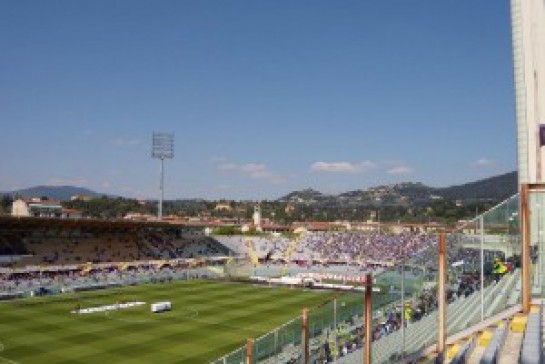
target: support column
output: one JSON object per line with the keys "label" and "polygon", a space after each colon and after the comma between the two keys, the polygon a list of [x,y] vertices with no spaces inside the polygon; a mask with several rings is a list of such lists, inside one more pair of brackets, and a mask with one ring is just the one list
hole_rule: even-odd
{"label": "support column", "polygon": [[521,217],[522,251],[521,263],[522,265],[522,309],[525,314],[529,313],[531,301],[531,260],[530,237],[529,214],[528,204],[529,194],[529,185],[524,183],[521,187],[520,197],[521,207]]}
{"label": "support column", "polygon": [[442,363],[444,357],[446,346],[446,290],[445,288],[446,284],[446,233],[442,232],[439,236],[438,272],[438,334],[437,351],[440,359]]}
{"label": "support column", "polygon": [[160,179],[160,196],[158,204],[158,220],[161,221],[162,219],[163,211],[162,213],[164,194],[164,158],[161,158]]}
{"label": "support column", "polygon": [[371,364],[371,355],[372,333],[372,295],[373,277],[371,273],[367,273],[366,278],[365,300],[364,302],[365,306],[364,315],[364,327],[365,331],[364,338],[364,364]]}
{"label": "support column", "polygon": [[310,362],[309,340],[309,336],[308,313],[308,308],[304,308],[302,312],[302,336],[303,358],[303,363],[305,364],[309,364]]}
{"label": "support column", "polygon": [[253,364],[253,347],[254,343],[253,339],[249,338],[247,339],[246,350],[246,364]]}

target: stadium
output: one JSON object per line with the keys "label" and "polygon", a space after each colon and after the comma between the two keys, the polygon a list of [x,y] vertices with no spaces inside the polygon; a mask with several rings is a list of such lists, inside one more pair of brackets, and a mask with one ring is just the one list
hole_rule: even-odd
{"label": "stadium", "polygon": [[[545,190],[545,172],[542,167],[545,139],[545,100],[538,87],[545,84],[545,4],[539,0],[511,0],[517,126],[519,192],[494,207],[451,229],[433,225],[422,229],[399,225],[397,229],[352,229],[304,228],[276,230],[262,229],[257,207],[251,233],[217,234],[206,225],[161,221],[161,206],[158,220],[142,222],[110,219],[90,219],[72,216],[42,217],[0,216],[0,363],[211,363],[215,364],[290,363],[543,363],[544,342],[545,244],[543,233]],[[44,211],[53,208],[44,203],[38,207]]]}
{"label": "stadium", "polygon": [[[272,358],[284,351],[296,360],[298,356],[294,346],[301,338],[300,316],[302,308],[308,308],[313,319],[311,325],[315,341],[325,340],[324,334],[333,326],[344,327],[343,340],[350,338],[352,352],[361,348],[361,328],[365,274],[370,270],[378,272],[394,265],[402,254],[393,250],[404,247],[418,253],[435,244],[434,238],[420,233],[391,234],[336,232],[309,232],[290,239],[276,234],[257,236],[209,236],[201,228],[164,223],[4,217],[1,221],[3,263],[10,267],[2,268],[3,332],[2,360],[33,362],[91,362],[107,359],[116,362],[141,360],[155,362],[210,362],[237,348],[249,337],[257,337],[281,327],[276,342],[263,338],[255,343],[258,355]],[[152,302],[171,302],[172,310],[154,315],[149,306]],[[395,294],[384,281],[382,285],[387,294],[375,299],[383,305]],[[368,260],[355,253],[357,247],[368,244]],[[231,354],[225,361],[244,362],[246,353],[239,350],[241,357]],[[416,280],[412,277],[407,282],[407,295],[416,290]],[[47,350],[32,349],[40,341]],[[384,270],[386,280],[396,279]],[[175,335],[180,344],[169,344]],[[347,246],[330,251],[342,242]],[[25,325],[16,324],[24,318]]]}
{"label": "stadium", "polygon": [[[479,325],[491,325],[519,314],[522,299],[521,246],[518,216],[519,199],[517,195],[456,230],[448,233],[356,231],[307,231],[288,237],[279,234],[216,236],[208,234],[202,228],[159,222],[149,223],[71,219],[5,217],[1,218],[2,286],[2,360],[8,362],[161,362],[230,363],[257,362],[299,363],[307,355],[309,361],[361,362],[364,352],[365,320],[371,320],[372,362],[395,362],[399,360],[415,360],[435,353],[440,311],[448,312],[445,324],[449,341]],[[445,261],[445,306],[441,308],[437,288],[442,256]],[[474,345],[477,338],[462,337],[450,346],[448,353]],[[498,257],[509,266],[509,271],[500,278],[493,275],[491,268]],[[365,317],[365,292],[372,293],[372,316]],[[155,313],[152,306],[167,302],[169,308]],[[446,254],[439,254],[438,245],[440,240],[447,244]],[[479,330],[479,341],[491,329]]]}

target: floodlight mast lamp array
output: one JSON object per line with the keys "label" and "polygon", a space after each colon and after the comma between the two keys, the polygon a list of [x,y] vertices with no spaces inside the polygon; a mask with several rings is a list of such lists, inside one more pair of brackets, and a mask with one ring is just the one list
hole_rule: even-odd
{"label": "floodlight mast lamp array", "polygon": [[158,205],[158,212],[157,217],[159,221],[162,220],[162,207],[164,196],[164,159],[172,159],[174,156],[174,133],[158,133],[154,132],[152,140],[152,158],[156,159],[160,159],[161,163],[160,172],[160,195]]}

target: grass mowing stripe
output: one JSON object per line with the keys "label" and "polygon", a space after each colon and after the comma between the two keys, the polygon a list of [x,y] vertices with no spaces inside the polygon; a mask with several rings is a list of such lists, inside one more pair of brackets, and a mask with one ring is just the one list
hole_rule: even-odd
{"label": "grass mowing stripe", "polygon": [[[185,281],[160,284],[150,284],[111,289],[103,291],[74,293],[48,297],[36,297],[15,302],[0,303],[0,340],[6,347],[0,356],[23,363],[139,363],[203,363],[220,356],[243,344],[248,336],[256,337],[299,315],[303,307],[315,305],[330,297],[331,293],[278,288],[274,289],[241,284],[205,281]],[[150,303],[167,300],[173,302],[173,311],[163,314],[152,314],[149,310],[149,305],[128,309],[96,314],[80,315],[70,313],[78,303],[83,308],[111,304],[120,301],[138,301]],[[138,323],[130,320],[143,321]]]}

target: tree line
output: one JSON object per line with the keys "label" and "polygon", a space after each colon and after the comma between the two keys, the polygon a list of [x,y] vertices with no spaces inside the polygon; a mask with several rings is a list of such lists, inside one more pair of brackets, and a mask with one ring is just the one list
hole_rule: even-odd
{"label": "tree line", "polygon": [[[435,222],[450,225],[460,220],[473,218],[480,212],[484,212],[495,205],[497,201],[481,201],[463,204],[453,200],[437,200],[426,204],[415,206],[390,205],[380,206],[351,205],[345,206],[338,204],[329,206],[304,203],[297,204],[275,201],[261,201],[260,205],[263,218],[269,219],[272,223],[288,225],[297,221],[316,221],[320,222],[344,220],[349,221],[368,221],[414,223],[426,223]],[[238,201],[176,200],[174,201],[165,201],[163,205],[163,214],[182,217],[197,216],[215,218],[225,218],[241,222],[251,218],[254,211],[255,201]],[[78,210],[86,217],[106,219],[122,218],[129,213],[138,213],[154,215],[157,213],[157,202],[153,201],[144,202],[129,198],[103,196],[87,200],[78,199],[71,201],[62,202],[63,207]],[[10,214],[13,199],[10,195],[4,195],[0,200],[0,214]],[[227,209],[216,209],[218,203],[229,206]]]}

